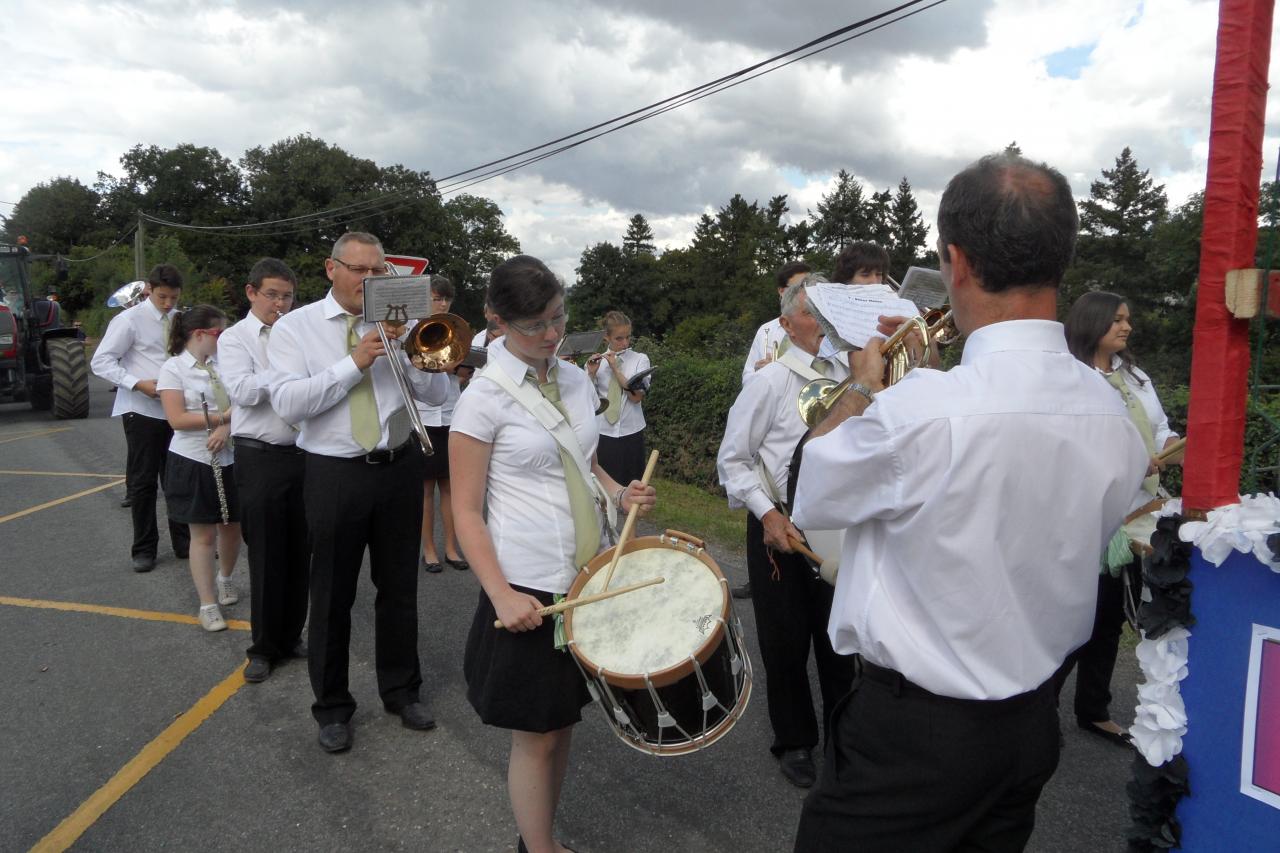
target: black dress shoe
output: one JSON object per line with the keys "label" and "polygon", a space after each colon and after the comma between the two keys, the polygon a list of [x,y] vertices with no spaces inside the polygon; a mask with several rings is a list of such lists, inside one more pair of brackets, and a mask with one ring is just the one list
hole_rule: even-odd
{"label": "black dress shoe", "polygon": [[331,723],[321,727],[318,736],[318,742],[325,751],[331,753],[336,753],[348,750],[352,744],[352,737],[349,723]]}
{"label": "black dress shoe", "polygon": [[1127,748],[1133,748],[1132,736],[1126,731],[1122,732],[1112,732],[1101,728],[1093,722],[1077,720],[1078,728],[1115,745]]}
{"label": "black dress shoe", "polygon": [[124,508],[128,508],[132,506],[132,502],[130,498],[126,497],[120,503],[120,507]]}
{"label": "black dress shoe", "polygon": [[816,780],[816,772],[810,749],[791,749],[783,752],[779,757],[779,764],[782,774],[794,785],[801,788],[810,788]]}
{"label": "black dress shoe", "polygon": [[393,712],[398,714],[404,727],[414,730],[423,731],[434,729],[436,725],[433,715],[427,706],[421,702],[414,702]]}
{"label": "black dress shoe", "polygon": [[[174,554],[176,558],[181,560],[185,560],[189,559],[189,550],[176,550],[175,548]],[[217,556],[215,552],[215,560]]]}
{"label": "black dress shoe", "polygon": [[270,674],[272,669],[271,662],[264,658],[253,657],[255,658],[249,658],[244,670],[243,675],[246,682],[253,683],[259,683],[266,680]]}
{"label": "black dress shoe", "polygon": [[146,556],[138,556],[132,558],[132,568],[134,572],[143,573],[152,571],[155,567],[155,558]]}
{"label": "black dress shoe", "polygon": [[736,599],[749,599],[752,595],[751,583],[749,581],[740,586],[732,589],[732,597]]}
{"label": "black dress shoe", "polygon": [[439,573],[443,572],[443,566],[438,562],[429,562],[425,560],[425,557],[420,557],[420,561],[419,568],[428,573]]}
{"label": "black dress shoe", "polygon": [[469,564],[465,559],[460,558],[456,559],[450,558],[446,558],[444,562],[448,563],[454,570],[465,571],[471,570]]}

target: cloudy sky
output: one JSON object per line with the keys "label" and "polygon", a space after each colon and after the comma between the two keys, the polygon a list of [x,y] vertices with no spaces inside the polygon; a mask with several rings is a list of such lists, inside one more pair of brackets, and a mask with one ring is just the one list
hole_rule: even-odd
{"label": "cloudy sky", "polygon": [[[690,88],[898,4],[902,0],[698,0],[472,0],[465,2],[259,0],[8,0],[0,36],[6,98],[0,116],[0,202],[15,202],[35,183],[65,174],[92,185],[98,171],[118,172],[118,157],[133,144],[213,146],[234,160],[247,148],[307,132],[365,158],[445,175],[523,149]],[[686,244],[698,215],[722,205],[735,191],[755,200],[786,192],[797,218],[814,206],[841,167],[877,190],[908,176],[930,222],[944,181],[962,165],[1015,139],[1026,154],[1061,168],[1081,195],[1126,144],[1178,202],[1204,185],[1218,2],[1211,0],[951,0],[778,72],[470,190],[497,200],[525,251],[541,256],[570,280],[582,249],[600,240],[619,240],[631,213],[647,215],[662,246]],[[1280,94],[1269,100],[1265,169],[1275,171]],[[430,247],[388,247],[405,253],[430,255]]]}

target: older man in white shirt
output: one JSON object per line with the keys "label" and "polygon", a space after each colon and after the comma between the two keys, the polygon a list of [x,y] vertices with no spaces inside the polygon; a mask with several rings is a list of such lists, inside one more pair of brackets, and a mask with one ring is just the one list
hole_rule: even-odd
{"label": "older man in white shirt", "polygon": [[[816,777],[811,753],[819,738],[819,719],[825,721],[831,708],[848,687],[853,677],[853,659],[836,654],[825,632],[832,604],[832,590],[792,548],[802,537],[787,517],[788,465],[807,428],[796,407],[800,389],[811,380],[824,377],[840,380],[849,372],[842,360],[818,358],[823,333],[809,310],[803,280],[790,285],[783,294],[780,320],[792,343],[779,358],[763,366],[745,384],[728,415],[726,430],[717,458],[718,475],[733,508],[747,508],[747,565],[765,678],[766,695],[774,738],[770,749],[779,759],[780,770],[795,786],[809,787]],[[824,710],[820,718],[815,712],[808,674],[809,647],[813,646]]]}
{"label": "older man in white shirt", "polygon": [[1066,656],[1090,636],[1100,558],[1148,464],[1145,447],[1111,388],[1069,353],[1056,313],[1057,286],[1071,258],[1077,226],[1074,199],[1064,177],[1048,167],[1005,155],[985,158],[951,179],[938,209],[939,253],[957,327],[968,336],[961,364],[947,372],[919,368],[894,387],[883,390],[879,339],[849,358],[855,383],[807,444],[796,495],[795,520],[802,526],[847,529],[829,632],[836,651],[861,655],[862,673],[833,715],[831,744],[820,783],[804,804],[795,850],[1021,851],[1030,835],[1039,793],[1058,763],[1058,726],[1051,676]]}
{"label": "older man in white shirt", "polygon": [[306,620],[310,553],[304,506],[305,455],[296,445],[297,430],[278,416],[270,403],[270,387],[274,379],[268,359],[268,344],[274,323],[292,308],[297,281],[294,272],[281,260],[263,257],[251,269],[245,291],[250,303],[249,315],[223,332],[217,343],[222,380],[233,405],[232,427],[237,463],[234,470],[241,508],[241,529],[247,546],[250,575],[252,642],[246,652],[245,680],[254,683],[266,680],[276,662],[306,653],[300,635]]}
{"label": "older man in white shirt", "polygon": [[434,717],[420,698],[421,674],[417,648],[417,560],[422,507],[423,456],[412,435],[406,405],[387,358],[400,358],[417,399],[436,406],[446,401],[449,377],[414,370],[401,350],[388,354],[375,327],[362,320],[364,278],[387,273],[384,251],[376,236],[352,231],[337,240],[325,267],[333,286],[324,299],[285,315],[273,328],[268,355],[275,374],[269,391],[272,405],[283,420],[299,427],[297,445],[306,452],[305,504],[312,549],[309,666],[315,701],[311,710],[320,728],[319,743],[326,752],[341,752],[351,747],[350,720],[357,704],[348,689],[348,652],[351,608],[366,547],[375,588],[376,671],[380,696],[386,711],[399,715],[405,727],[418,730],[434,729]]}
{"label": "older man in white shirt", "polygon": [[[121,416],[127,443],[126,477],[127,499],[131,506],[133,531],[132,566],[135,572],[150,572],[155,566],[159,537],[156,519],[157,495],[173,430],[166,419],[155,385],[161,368],[168,357],[169,332],[183,284],[181,272],[171,264],[158,264],[148,275],[149,294],[145,300],[113,317],[92,358],[91,367],[94,373],[117,387],[112,416]],[[187,525],[169,521],[169,532],[175,556],[183,560],[188,557],[190,537]]]}

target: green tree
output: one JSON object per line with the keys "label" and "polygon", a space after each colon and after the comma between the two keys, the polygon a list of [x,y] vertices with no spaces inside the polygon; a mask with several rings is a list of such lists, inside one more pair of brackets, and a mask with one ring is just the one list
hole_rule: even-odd
{"label": "green tree", "polygon": [[892,250],[894,238],[893,205],[894,198],[892,193],[888,189],[872,194],[867,204],[867,231],[865,237],[891,253],[891,268],[901,276],[901,271],[892,264]]}
{"label": "green tree", "polygon": [[887,246],[890,256],[890,265],[898,276],[903,275],[909,266],[922,264],[925,254],[928,231],[915,199],[908,179],[904,176],[900,182],[892,203],[889,218],[891,225],[891,238]]}
{"label": "green tree", "polygon": [[609,242],[599,242],[583,251],[576,272],[576,283],[569,290],[566,301],[572,327],[576,330],[588,330],[596,327],[599,319],[605,312],[616,309],[626,311],[627,297],[628,257],[623,249]]}
{"label": "green tree", "polygon": [[20,198],[5,222],[5,232],[9,241],[14,242],[18,236],[26,236],[33,252],[51,254],[68,254],[75,245],[87,245],[105,237],[104,242],[109,242],[114,235],[102,229],[98,217],[99,197],[93,190],[74,178],[60,177],[46,183],[39,183]]}
{"label": "green tree", "polygon": [[630,219],[627,231],[623,239],[622,250],[627,256],[632,257],[640,254],[655,255],[656,251],[653,232],[645,217],[641,214],[637,213]]}
{"label": "green tree", "polygon": [[521,252],[520,242],[506,230],[501,208],[490,199],[463,193],[450,198],[442,207],[446,218],[442,242],[437,245],[426,244],[427,255],[432,258],[432,268],[450,278],[459,292],[454,311],[478,323],[482,314],[484,295],[492,269],[508,258]]}
{"label": "green tree", "polygon": [[867,203],[862,184],[842,168],[837,174],[835,186],[818,201],[816,215],[809,213],[813,220],[812,241],[815,248],[834,256],[843,246],[860,239],[864,239],[868,231]]}

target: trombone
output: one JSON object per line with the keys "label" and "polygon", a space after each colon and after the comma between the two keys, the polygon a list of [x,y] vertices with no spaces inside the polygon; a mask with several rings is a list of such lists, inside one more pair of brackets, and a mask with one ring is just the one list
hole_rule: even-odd
{"label": "trombone", "polygon": [[[951,310],[932,309],[924,315],[912,318],[902,325],[885,343],[882,350],[885,360],[884,385],[890,386],[901,380],[909,371],[923,363],[927,357],[931,344],[946,345],[958,340],[960,335],[955,325]],[[797,402],[801,418],[809,428],[813,428],[827,416],[854,381],[851,375],[838,383],[833,380],[824,378],[812,380],[801,388]],[[924,344],[919,355],[913,355],[908,345],[908,338],[914,332],[918,332]]]}
{"label": "trombone", "polygon": [[[425,372],[453,372],[471,353],[472,330],[464,319],[451,313],[441,312],[419,321],[411,330],[401,346],[409,361],[414,367]],[[397,341],[403,325],[384,321],[376,323],[381,341],[387,353],[388,360],[400,391],[414,432],[418,437],[426,454],[431,456],[434,451],[411,391],[404,366],[393,350],[392,339]],[[393,328],[393,334],[388,335],[388,326]]]}

